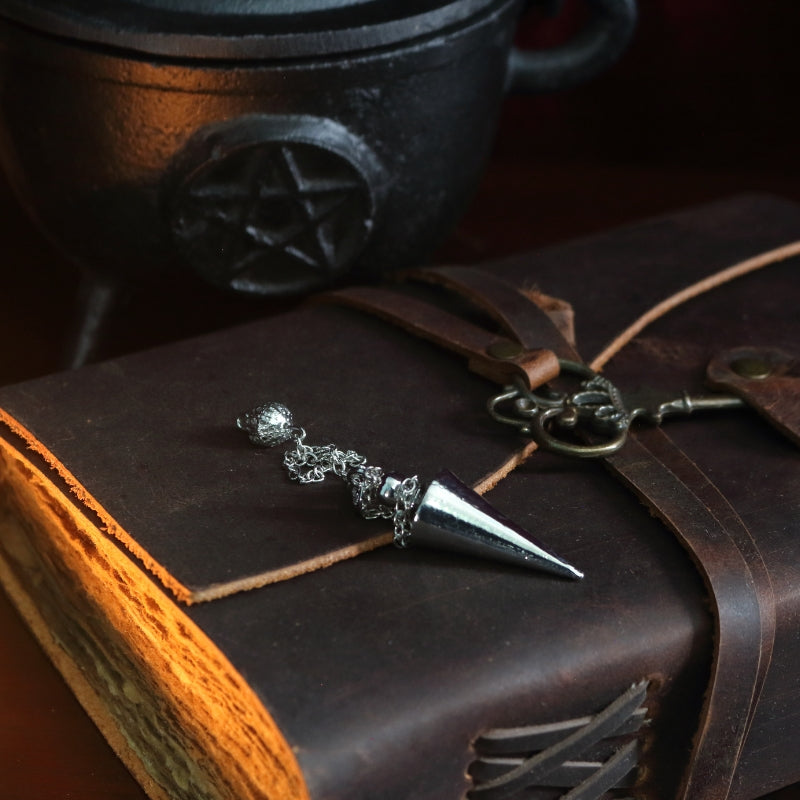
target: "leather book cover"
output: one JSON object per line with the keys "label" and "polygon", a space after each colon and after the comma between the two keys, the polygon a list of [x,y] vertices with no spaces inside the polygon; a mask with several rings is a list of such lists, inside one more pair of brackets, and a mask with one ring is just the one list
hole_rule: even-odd
{"label": "leather book cover", "polygon": [[[800,779],[797,690],[800,475],[796,444],[778,424],[772,400],[752,400],[754,407],[678,416],[635,436],[608,459],[578,459],[535,450],[521,433],[490,418],[485,405],[500,387],[467,369],[467,360],[376,316],[338,303],[312,303],[295,311],[218,333],[0,390],[0,576],[17,606],[106,737],[153,798],[323,798],[684,797],[747,800]],[[562,298],[574,308],[577,352],[588,362],[622,330],[664,299],[728,266],[800,238],[800,208],[774,198],[755,196],[731,200],[479,268],[516,289]],[[492,504],[586,574],[577,582],[467,556],[393,546],[387,521],[360,519],[341,480],[303,486],[287,478],[279,448],[256,449],[234,424],[241,412],[268,400],[286,403],[312,442],[350,448],[389,470],[429,481],[444,466],[469,484],[483,485]],[[603,367],[624,394],[650,390],[661,399],[708,395],[707,365],[733,347],[764,347],[790,355],[781,368],[783,407],[792,406],[799,335],[797,261],[790,258],[737,278],[681,304],[646,327]],[[387,287],[485,325],[486,317],[440,287],[421,290]],[[559,338],[542,327],[543,347]]]}

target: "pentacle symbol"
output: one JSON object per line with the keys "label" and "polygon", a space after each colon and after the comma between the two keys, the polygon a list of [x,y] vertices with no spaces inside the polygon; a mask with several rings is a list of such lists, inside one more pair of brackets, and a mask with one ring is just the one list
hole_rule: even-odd
{"label": "pentacle symbol", "polygon": [[373,227],[374,203],[368,179],[350,159],[329,148],[306,141],[274,140],[240,144],[210,158],[186,175],[173,199],[171,223],[174,237],[183,255],[200,274],[214,284],[256,294],[288,294],[323,287],[346,270],[365,245]]}

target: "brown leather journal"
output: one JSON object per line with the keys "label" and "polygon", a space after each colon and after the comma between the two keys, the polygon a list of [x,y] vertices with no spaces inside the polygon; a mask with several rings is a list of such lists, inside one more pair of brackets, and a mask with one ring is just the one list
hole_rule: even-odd
{"label": "brown leather journal", "polygon": [[[491,418],[485,405],[505,381],[542,381],[540,352],[589,361],[626,326],[664,299],[730,265],[800,238],[800,207],[755,195],[727,201],[552,249],[470,269],[431,270],[401,285],[343,293],[283,315],[219,333],[0,390],[0,577],[24,617],[109,741],[153,798],[340,798],[673,797],[749,800],[800,779],[799,712],[800,463],[798,459],[798,284],[796,259],[784,259],[691,298],[649,324],[606,363],[603,372],[627,397],[725,394],[745,398],[746,407],[677,416],[658,427],[639,424],[619,451],[599,459],[572,458],[536,449],[526,435]],[[313,442],[333,441],[395,471],[429,480],[445,466],[587,575],[579,583],[480,559],[419,549],[395,550],[386,521],[360,519],[339,480],[304,487],[287,479],[278,450],[255,449],[234,423],[241,411],[273,399],[288,405]]]}

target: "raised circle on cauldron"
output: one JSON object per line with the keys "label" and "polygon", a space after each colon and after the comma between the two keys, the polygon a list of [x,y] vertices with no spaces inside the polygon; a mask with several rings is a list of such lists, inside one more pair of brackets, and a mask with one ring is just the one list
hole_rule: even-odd
{"label": "raised circle on cauldron", "polygon": [[[179,250],[191,267],[212,284],[247,293],[273,295],[297,293],[325,287],[345,273],[367,243],[375,222],[374,170],[365,169],[364,146],[342,128],[327,120],[316,121],[305,118],[277,118],[255,126],[259,140],[247,141],[232,123],[222,135],[215,133],[206,139],[206,159],[183,175],[171,201],[171,227]],[[246,130],[253,132],[252,120]]]}

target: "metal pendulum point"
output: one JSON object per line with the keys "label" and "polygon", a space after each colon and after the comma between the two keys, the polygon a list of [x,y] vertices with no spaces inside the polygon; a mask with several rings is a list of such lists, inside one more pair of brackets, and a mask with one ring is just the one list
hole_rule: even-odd
{"label": "metal pendulum point", "polygon": [[583,573],[561,558],[548,551],[522,528],[504,516],[483,498],[446,469],[437,475],[422,496],[410,527],[409,540],[411,544],[443,549],[544,571],[563,577],[574,579],[583,579]]}
{"label": "metal pendulum point", "polygon": [[442,470],[422,493],[416,477],[404,478],[367,465],[364,457],[352,451],[341,451],[330,445],[315,447],[304,444],[305,430],[294,426],[290,411],[280,404],[272,403],[255,409],[237,419],[237,426],[246,431],[254,443],[271,446],[293,439],[296,448],[285,453],[284,462],[292,478],[304,483],[319,481],[330,471],[343,478],[352,489],[355,507],[367,518],[393,519],[395,533],[394,542],[398,547],[421,546],[480,557],[544,571],[561,577],[580,579],[583,573],[545,548],[520,527],[500,513],[478,494],[447,470]]}

